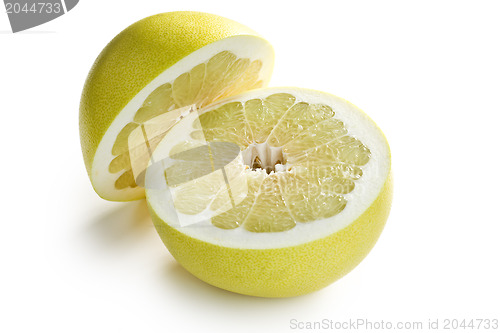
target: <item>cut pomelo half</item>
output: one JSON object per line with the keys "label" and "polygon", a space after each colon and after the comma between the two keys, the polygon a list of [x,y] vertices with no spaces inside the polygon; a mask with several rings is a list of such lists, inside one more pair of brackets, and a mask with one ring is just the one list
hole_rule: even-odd
{"label": "cut pomelo half", "polygon": [[[194,275],[212,285],[238,293],[268,297],[284,297],[304,294],[323,288],[352,270],[369,252],[380,235],[389,213],[392,196],[390,150],[384,135],[371,119],[351,103],[329,94],[300,88],[267,88],[250,91],[221,100],[212,105],[187,113],[184,119],[174,124],[157,145],[152,155],[152,161],[164,161],[168,156],[179,161],[173,164],[158,162],[147,171],[146,195],[155,226],[164,243],[178,262]],[[194,150],[200,157],[199,147],[208,146],[207,154],[214,164],[216,143],[224,143],[238,147],[240,151],[237,157],[228,158],[224,167],[212,167],[212,173],[205,173],[206,166],[194,157]],[[185,170],[196,176],[187,180]]]}
{"label": "cut pomelo half", "polygon": [[[271,75],[274,59],[273,51],[270,44],[250,29],[234,21],[214,15],[196,12],[173,12],[151,16],[132,24],[113,39],[100,54],[89,73],[82,95],[80,107],[80,127],[81,143],[86,167],[94,189],[104,199],[120,201],[144,198],[144,188],[137,185],[137,179],[132,171],[132,163],[129,148],[129,139],[134,130],[140,130],[143,124],[158,116],[189,105],[202,108],[220,99],[252,89],[266,86]],[[150,143],[153,150],[161,137]]]}

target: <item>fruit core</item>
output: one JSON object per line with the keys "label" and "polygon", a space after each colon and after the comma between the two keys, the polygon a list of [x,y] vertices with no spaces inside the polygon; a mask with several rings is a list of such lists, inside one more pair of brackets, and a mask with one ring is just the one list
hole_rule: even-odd
{"label": "fruit core", "polygon": [[286,170],[286,154],[283,153],[282,147],[273,147],[266,143],[254,143],[249,145],[242,153],[244,162],[251,170],[256,171],[261,169],[266,171],[267,175],[273,172],[282,172]]}

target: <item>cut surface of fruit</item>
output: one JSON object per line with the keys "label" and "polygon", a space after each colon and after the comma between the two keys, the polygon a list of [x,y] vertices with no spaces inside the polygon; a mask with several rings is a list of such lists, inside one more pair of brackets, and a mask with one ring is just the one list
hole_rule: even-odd
{"label": "cut surface of fruit", "polygon": [[[220,99],[252,89],[266,86],[271,74],[274,56],[270,44],[248,28],[230,20],[214,15],[195,12],[172,12],[153,16],[137,22],[120,33],[103,51],[93,66],[85,85],[80,108],[80,123],[82,147],[88,172],[96,192],[105,199],[121,201],[138,199],[144,197],[144,189],[137,185],[137,176],[133,171],[133,160],[130,149],[130,138],[149,121],[163,114],[191,105],[201,109]],[[152,151],[162,138],[161,134],[148,142]]]}
{"label": "cut surface of fruit", "polygon": [[[371,119],[350,103],[332,95],[311,90],[295,88],[267,88],[250,91],[221,100],[176,123],[157,146],[152,156],[156,159],[208,143],[225,142],[239,146],[240,155],[224,167],[227,177],[223,178],[218,170],[209,175],[202,175],[196,163],[185,164],[184,169],[190,167],[190,171],[201,176],[184,183],[164,188],[145,188],[148,204],[158,232],[171,253],[183,266],[200,279],[219,287],[244,294],[274,297],[294,296],[319,289],[339,278],[356,266],[374,245],[383,228],[389,212],[392,194],[392,182],[390,174],[390,152],[385,137]],[[187,216],[198,222],[183,225],[181,221]],[[172,178],[182,176],[180,171],[166,172]],[[158,177],[154,181],[168,183],[168,179]]]}
{"label": "cut surface of fruit", "polygon": [[[376,197],[388,176],[389,168],[389,150],[384,138],[372,121],[350,104],[334,96],[303,89],[272,88],[252,91],[220,101],[214,105],[200,110],[199,118],[194,116],[176,125],[176,129],[167,133],[156,154],[175,151],[209,142],[229,142],[239,145],[241,152],[240,158],[227,165],[224,169],[246,184],[244,198],[232,208],[220,213],[220,207],[227,195],[224,185],[217,183],[215,174],[163,190],[148,189],[148,199],[152,208],[174,226],[178,218],[175,214],[196,215],[201,213],[212,218],[198,224],[181,228],[182,232],[193,237],[227,246],[256,248],[295,245],[341,229],[363,212]],[[188,162],[181,168],[195,174],[200,173],[198,164]],[[165,199],[165,191],[170,192],[170,200]],[[287,237],[283,238],[279,233],[287,231]],[[271,238],[276,238],[276,242],[268,243]],[[167,171],[171,176],[176,174],[172,171]],[[215,213],[207,215],[207,210]]]}

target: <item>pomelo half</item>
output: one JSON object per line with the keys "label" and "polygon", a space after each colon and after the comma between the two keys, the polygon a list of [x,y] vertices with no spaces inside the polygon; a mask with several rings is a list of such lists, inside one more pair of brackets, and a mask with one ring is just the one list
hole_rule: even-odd
{"label": "pomelo half", "polygon": [[[200,171],[201,165],[188,155],[179,165],[164,165],[159,172],[148,170],[146,175],[157,185],[162,182],[170,186],[146,186],[146,194],[152,217],[159,235],[175,259],[191,273],[209,284],[238,293],[266,297],[286,297],[304,294],[323,288],[352,270],[369,252],[380,235],[389,213],[392,197],[391,163],[389,146],[382,132],[368,116],[349,102],[326,93],[300,88],[266,88],[250,91],[224,99],[190,114],[168,131],[153,153],[153,160],[159,161],[166,156],[179,156],[179,151],[190,151],[207,143],[221,142],[232,143],[240,149],[238,157],[224,167],[225,175],[215,168],[209,176]],[[186,170],[199,176],[183,183],[174,181]],[[197,223],[180,224],[185,216],[200,217]]]}
{"label": "pomelo half", "polygon": [[136,22],[117,35],[104,49],[96,60],[85,83],[80,104],[80,136],[85,164],[94,189],[103,199],[125,201],[144,198],[144,189],[136,184],[136,180],[131,170],[131,161],[128,149],[128,139],[130,134],[145,122],[161,114],[193,104],[197,107],[204,107],[219,99],[252,89],[266,86],[271,75],[274,59],[273,51],[270,44],[250,29],[234,21],[215,15],[197,12],[172,12],[152,16]]}

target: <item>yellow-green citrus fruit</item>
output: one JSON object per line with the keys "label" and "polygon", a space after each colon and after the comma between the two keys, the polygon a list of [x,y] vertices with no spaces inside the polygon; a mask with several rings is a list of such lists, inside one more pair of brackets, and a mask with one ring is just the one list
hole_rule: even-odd
{"label": "yellow-green citrus fruit", "polygon": [[271,45],[250,29],[234,21],[215,15],[197,12],[171,12],[148,17],[133,24],[121,32],[105,47],[92,66],[83,90],[80,106],[80,135],[85,164],[94,189],[102,197],[109,200],[124,201],[144,198],[144,189],[136,184],[136,178],[132,170],[133,161],[129,151],[129,137],[133,130],[141,127],[143,123],[163,113],[189,105],[202,108],[222,98],[267,85],[272,71],[274,57]]}
{"label": "yellow-green citrus fruit", "polygon": [[[250,91],[220,100],[216,103],[189,114],[171,128],[157,145],[152,160],[161,161],[166,156],[177,156],[184,151],[184,160],[177,159],[177,164],[157,163],[159,170],[148,169],[146,179],[157,185],[163,183],[169,186],[146,187],[146,196],[155,227],[166,246],[178,262],[195,276],[212,285],[238,293],[266,297],[287,297],[305,294],[323,288],[352,270],[371,250],[385,225],[391,205],[392,187],[390,150],[384,135],[367,115],[350,103],[327,93],[297,88],[264,88]],[[238,156],[224,167],[205,175],[203,168],[189,153],[208,143],[232,143],[239,151]],[[197,176],[187,181],[178,181],[186,176],[184,169]]]}

